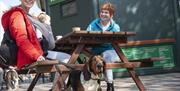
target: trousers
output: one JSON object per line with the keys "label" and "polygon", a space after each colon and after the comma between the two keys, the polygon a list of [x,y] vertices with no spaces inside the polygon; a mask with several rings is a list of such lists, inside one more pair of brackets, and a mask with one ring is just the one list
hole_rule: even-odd
{"label": "trousers", "polygon": [[[111,63],[119,61],[121,61],[115,50],[107,50],[102,53],[103,57],[106,62],[107,63]],[[113,83],[113,73],[112,69],[107,69],[106,72],[105,76],[106,74],[105,78],[106,76],[106,82],[109,83]]]}

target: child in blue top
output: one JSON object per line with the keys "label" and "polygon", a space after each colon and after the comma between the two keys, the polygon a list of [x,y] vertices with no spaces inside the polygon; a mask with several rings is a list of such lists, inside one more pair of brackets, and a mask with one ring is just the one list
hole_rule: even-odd
{"label": "child in blue top", "polygon": [[[119,25],[114,22],[112,18],[113,18],[115,11],[115,10],[114,6],[110,3],[106,3],[104,4],[103,4],[100,11],[99,17],[100,18],[96,19],[90,23],[87,29],[87,31],[101,31],[118,32],[120,31],[120,29]],[[104,59],[105,59],[106,63],[111,63],[115,61],[119,61],[120,60],[117,54],[113,48],[111,44],[105,44],[101,45],[92,49],[92,52],[95,54],[102,54]],[[107,80],[106,78],[107,86],[107,91],[114,91],[113,80],[113,74],[112,69],[108,69],[106,72],[106,76]]]}

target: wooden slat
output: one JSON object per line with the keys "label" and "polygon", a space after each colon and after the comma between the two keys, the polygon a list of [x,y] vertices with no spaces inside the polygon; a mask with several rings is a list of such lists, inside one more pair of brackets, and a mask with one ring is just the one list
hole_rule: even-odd
{"label": "wooden slat", "polygon": [[102,38],[97,36],[98,37],[86,37],[80,36],[82,37],[72,37],[68,39],[68,43],[72,44],[76,44],[79,43],[89,45],[89,44],[94,45],[106,43],[111,43],[113,40],[113,42],[117,42],[126,43],[127,39],[127,37],[122,37],[124,36],[120,37],[106,37]]}
{"label": "wooden slat", "polygon": [[[81,30],[83,31],[72,31],[70,34],[69,32],[67,36],[96,36],[96,35],[103,36],[107,36],[105,37],[110,36],[116,35],[117,37],[117,35],[120,36],[125,36],[123,35],[128,36],[136,35],[136,33],[134,32],[115,32],[103,31],[105,32],[97,31],[87,31]],[[104,35],[102,35],[102,34],[103,34]],[[66,38],[66,35],[65,36]]]}
{"label": "wooden slat", "polygon": [[157,44],[168,43],[172,43],[176,42],[176,40],[172,38],[168,38],[164,39],[161,39],[149,40],[135,41],[128,41],[127,43],[123,43],[117,44],[121,47],[134,46],[148,45],[153,44]]}
{"label": "wooden slat", "polygon": [[162,57],[154,57],[150,58],[142,59],[134,60],[130,60],[130,62],[152,62],[159,61],[163,61],[165,59]]}
{"label": "wooden slat", "polygon": [[56,41],[57,46],[59,44],[65,43],[64,44],[70,43],[68,42],[73,40],[72,39],[75,37],[91,37],[91,39],[88,40],[92,40],[92,36],[93,37],[95,37],[99,38],[100,36],[103,40],[107,40],[105,39],[115,37],[119,38],[126,37],[127,38],[129,36],[133,36],[137,33],[133,32],[100,32],[92,31],[94,32],[82,31],[75,31],[71,32],[63,36],[64,37]]}
{"label": "wooden slat", "polygon": [[44,66],[42,65],[46,66],[51,65],[59,64],[59,61],[57,60],[44,60],[46,61],[41,61],[35,62],[28,66],[23,69],[29,69],[33,68],[37,66]]}
{"label": "wooden slat", "polygon": [[[110,69],[121,68],[132,68],[147,67],[152,67],[153,65],[153,61],[149,62],[136,62],[122,63],[110,63],[106,64],[106,69]],[[82,70],[84,65],[85,64],[72,64],[72,65],[75,69],[73,70]],[[58,65],[60,70],[63,71],[68,72],[66,71],[70,71],[70,69],[69,69],[63,65]]]}
{"label": "wooden slat", "polygon": [[[67,64],[57,60],[53,60],[49,61],[41,61],[34,63],[31,65],[25,68],[27,69],[25,70],[30,69],[34,69],[31,71],[34,72],[33,70],[35,70],[35,72],[39,73],[45,73],[52,72],[56,72],[55,65],[58,65],[60,69],[60,70],[65,71],[69,71],[71,69],[82,70],[82,69],[84,65],[85,64]],[[153,66],[153,62],[157,61],[161,61],[165,59],[161,58],[158,58],[154,57],[154,58],[141,59],[137,60],[130,60],[130,62],[124,63],[110,63],[106,64],[106,68],[108,69],[121,68],[131,68],[146,67],[151,67]]]}

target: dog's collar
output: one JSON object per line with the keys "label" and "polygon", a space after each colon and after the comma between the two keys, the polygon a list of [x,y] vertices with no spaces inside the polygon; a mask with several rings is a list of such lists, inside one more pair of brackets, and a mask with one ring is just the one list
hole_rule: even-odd
{"label": "dog's collar", "polygon": [[[89,81],[90,79],[95,80],[101,80],[103,77],[104,76],[94,75],[93,72],[90,72],[91,76],[90,74],[90,78]],[[86,80],[84,75],[82,71],[81,76],[82,79],[83,77],[83,80]]]}

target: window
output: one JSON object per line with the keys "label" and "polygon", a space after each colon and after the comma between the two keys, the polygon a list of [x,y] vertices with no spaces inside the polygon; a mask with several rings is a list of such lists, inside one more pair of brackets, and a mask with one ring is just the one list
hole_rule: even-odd
{"label": "window", "polygon": [[77,5],[75,0],[68,2],[64,4],[63,3],[61,7],[62,13],[63,18],[64,17],[69,16],[76,14],[77,14]]}

